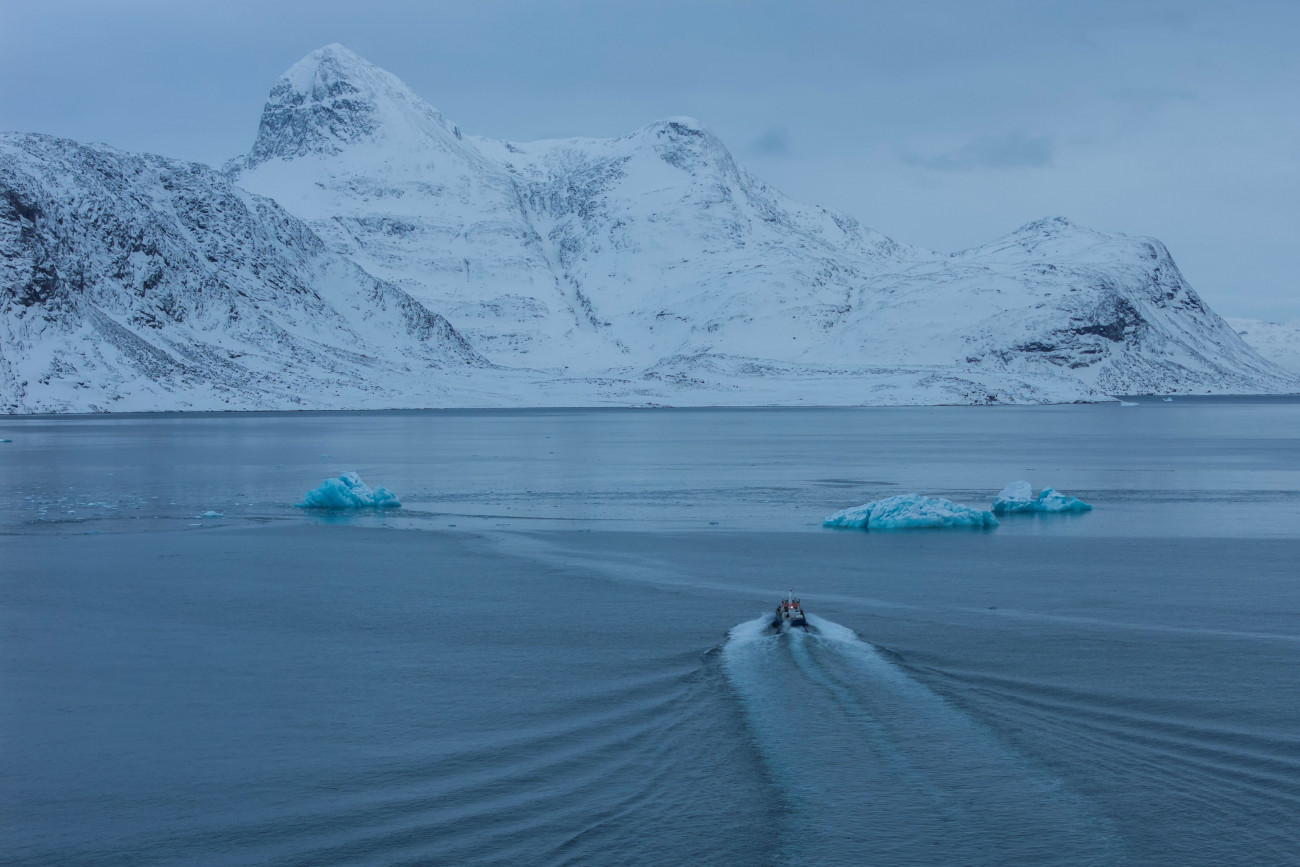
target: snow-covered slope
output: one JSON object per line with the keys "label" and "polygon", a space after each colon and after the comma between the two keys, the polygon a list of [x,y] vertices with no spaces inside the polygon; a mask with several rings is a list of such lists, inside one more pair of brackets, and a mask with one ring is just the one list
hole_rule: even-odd
{"label": "snow-covered slope", "polygon": [[304,225],[269,200],[244,192],[211,168],[38,135],[0,135],[0,409],[11,412],[241,408],[409,404],[414,395],[445,401],[467,370],[477,372],[485,364],[444,319],[330,250]]}
{"label": "snow-covered slope", "polygon": [[270,196],[310,224],[330,245],[444,314],[492,361],[592,378],[615,375],[702,393],[780,395],[785,380],[790,401],[810,381],[840,381],[843,387],[811,391],[835,403],[897,402],[897,388],[918,390],[944,401],[1096,399],[1106,393],[1276,391],[1300,388],[1296,378],[1258,357],[1187,285],[1164,247],[1154,240],[1096,233],[1059,218],[1038,221],[990,244],[950,256],[908,248],[829,210],[795,204],[740,168],[721,141],[693,118],[668,118],[616,139],[506,142],[465,135],[399,81],[339,45],[331,45],[300,60],[272,89],[253,150],[226,169],[242,186]]}
{"label": "snow-covered slope", "polygon": [[982,306],[980,321],[963,328],[968,361],[985,368],[1024,371],[1055,367],[1108,394],[1167,393],[1240,393],[1294,391],[1300,387],[1296,377],[1259,357],[1220,316],[1208,308],[1186,282],[1164,245],[1153,239],[1090,231],[1059,217],[1034,222],[988,245],[953,255],[944,271],[954,275],[951,285],[935,274],[935,292],[948,285],[973,306]]}
{"label": "snow-covered slope", "polygon": [[304,220],[335,250],[463,324],[465,336],[490,353],[500,344],[517,351],[558,342],[566,329],[550,314],[565,311],[565,303],[542,249],[542,242],[522,214],[518,187],[504,169],[479,153],[434,109],[414,95],[402,82],[337,45],[313,53],[290,69],[272,88],[251,153],[225,167],[246,188],[270,197]]}
{"label": "snow-covered slope", "polygon": [[1300,373],[1300,321],[1291,321],[1282,323],[1248,319],[1228,318],[1227,322],[1244,340],[1250,346],[1266,359],[1293,372]]}
{"label": "snow-covered slope", "polygon": [[1265,360],[1197,297],[1159,241],[1089,231],[1060,218],[1040,220],[982,247],[946,256],[902,245],[839,214],[793,202],[739,167],[723,143],[697,120],[671,117],[615,139],[505,142],[466,135],[393,76],[335,44],[309,54],[273,85],[252,150],[223,170],[35,135],[0,135],[0,407],[9,412],[163,409],[489,405],[708,404],[918,404],[1098,400],[1110,394],[1298,391],[1300,377]]}

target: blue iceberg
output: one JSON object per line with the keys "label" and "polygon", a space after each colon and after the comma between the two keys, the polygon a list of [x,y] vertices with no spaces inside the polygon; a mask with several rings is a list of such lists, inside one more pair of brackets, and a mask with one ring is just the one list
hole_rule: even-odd
{"label": "blue iceberg", "polygon": [[845,509],[823,520],[823,526],[839,528],[880,529],[899,529],[945,527],[995,527],[999,523],[990,512],[961,505],[944,498],[904,494]]}
{"label": "blue iceberg", "polygon": [[994,498],[992,511],[999,514],[1021,512],[1057,513],[1090,511],[1092,506],[1074,497],[1057,491],[1049,486],[1045,488],[1035,497],[1028,481],[1017,481],[1009,484]]}
{"label": "blue iceberg", "polygon": [[401,504],[394,493],[381,486],[372,489],[366,485],[356,473],[348,471],[336,478],[327,479],[317,488],[308,492],[301,503],[295,505],[299,508],[342,510],[398,508]]}

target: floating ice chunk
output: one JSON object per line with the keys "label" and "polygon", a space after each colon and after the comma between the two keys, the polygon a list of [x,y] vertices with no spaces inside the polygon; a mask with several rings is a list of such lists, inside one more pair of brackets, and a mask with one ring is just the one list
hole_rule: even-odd
{"label": "floating ice chunk", "polygon": [[1164,402],[1173,402],[1173,398],[1171,397],[1165,397],[1161,399]]}
{"label": "floating ice chunk", "polygon": [[1090,511],[1093,506],[1070,495],[1059,492],[1049,487],[1043,489],[1036,498],[1034,511],[1049,512],[1077,512]]}
{"label": "floating ice chunk", "polygon": [[307,493],[301,503],[295,505],[299,508],[308,508],[341,510],[375,508],[395,508],[401,505],[395,494],[381,486],[372,489],[365,484],[355,472],[348,471],[337,478],[327,479],[317,488]]}
{"label": "floating ice chunk", "polygon": [[1119,404],[1122,407],[1130,407],[1137,406],[1140,405],[1136,402],[1125,401],[1121,400]]}
{"label": "floating ice chunk", "polygon": [[997,526],[998,522],[990,512],[961,505],[944,498],[904,494],[846,509],[824,519],[823,527],[874,529],[892,529],[967,526]]}
{"label": "floating ice chunk", "polygon": [[1057,491],[1050,487],[1045,487],[1035,498],[1029,481],[1016,481],[1009,484],[994,498],[992,512],[999,514],[1015,512],[1044,512],[1053,513],[1090,511],[1092,506],[1074,497]]}
{"label": "floating ice chunk", "polygon": [[211,510],[207,510],[196,516],[197,518],[208,519],[223,518],[224,514],[223,513]]}
{"label": "floating ice chunk", "polygon": [[995,513],[1022,511],[1031,510],[1034,498],[1031,484],[1027,481],[1017,481],[1007,484],[1002,491],[994,498],[992,509]]}

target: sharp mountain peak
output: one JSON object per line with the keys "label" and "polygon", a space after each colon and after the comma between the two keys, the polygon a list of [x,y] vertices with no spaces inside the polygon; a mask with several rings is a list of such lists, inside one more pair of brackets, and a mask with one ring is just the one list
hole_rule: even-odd
{"label": "sharp mountain peak", "polygon": [[453,126],[435,108],[412,91],[402,80],[338,43],[331,43],[306,55],[281,75],[270,91],[263,110],[258,135],[247,161],[252,166],[274,158],[288,159],[309,155],[333,155],[358,144],[377,143],[418,148],[436,142],[446,147],[453,138],[460,141]]}

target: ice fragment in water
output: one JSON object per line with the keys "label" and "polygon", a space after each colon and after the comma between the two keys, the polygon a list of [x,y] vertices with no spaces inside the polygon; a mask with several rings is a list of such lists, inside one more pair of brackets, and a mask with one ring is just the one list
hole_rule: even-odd
{"label": "ice fragment in water", "polygon": [[1031,510],[1034,499],[1031,483],[1022,480],[1008,483],[994,499],[992,507],[993,512],[999,513]]}
{"label": "ice fragment in water", "polygon": [[207,510],[196,516],[197,517],[203,519],[211,519],[224,517],[223,513],[211,510]]}
{"label": "ice fragment in water", "polygon": [[304,501],[295,505],[299,508],[308,508],[342,510],[376,508],[395,508],[401,505],[395,494],[381,486],[372,489],[366,485],[356,473],[349,471],[336,478],[327,479],[318,487],[304,495]]}
{"label": "ice fragment in water", "polygon": [[994,527],[999,523],[990,512],[961,505],[944,498],[904,494],[845,509],[823,520],[823,526],[828,527],[871,529],[893,529],[967,526],[972,527]]}
{"label": "ice fragment in water", "polygon": [[1044,488],[1035,498],[1029,481],[1016,481],[1009,484],[994,498],[992,512],[1000,514],[1015,512],[1037,512],[1050,513],[1091,511],[1092,506],[1074,497],[1057,491],[1050,487]]}

